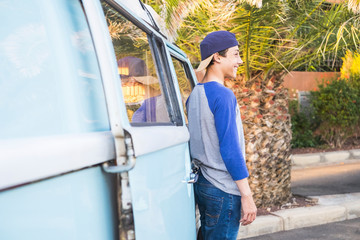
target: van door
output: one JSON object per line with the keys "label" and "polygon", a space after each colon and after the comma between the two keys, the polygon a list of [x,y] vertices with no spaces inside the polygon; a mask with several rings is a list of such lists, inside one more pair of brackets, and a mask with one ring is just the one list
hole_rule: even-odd
{"label": "van door", "polygon": [[[193,190],[193,186],[188,182],[191,169],[188,143],[189,137],[181,104],[179,91],[172,78],[171,69],[167,51],[162,37],[127,8],[113,1],[101,1],[101,6],[103,10],[109,32],[106,37],[111,41],[113,48],[113,63],[116,67],[118,81],[121,85],[117,86],[121,102],[119,112],[124,113],[121,117],[121,125],[126,133],[131,137],[131,144],[137,162],[128,173],[131,195],[135,229],[135,236],[137,240],[148,239],[196,239],[195,218],[195,208]],[[114,110],[108,107],[110,112]]]}

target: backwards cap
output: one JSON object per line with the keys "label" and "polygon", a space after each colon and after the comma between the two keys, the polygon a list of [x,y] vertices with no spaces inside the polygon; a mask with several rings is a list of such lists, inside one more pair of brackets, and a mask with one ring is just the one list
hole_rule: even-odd
{"label": "backwards cap", "polygon": [[216,31],[208,34],[203,40],[200,44],[201,60],[199,67],[198,66],[197,71],[201,71],[207,68],[207,67],[210,63],[215,53],[239,45],[238,41],[236,39],[235,34],[227,31]]}

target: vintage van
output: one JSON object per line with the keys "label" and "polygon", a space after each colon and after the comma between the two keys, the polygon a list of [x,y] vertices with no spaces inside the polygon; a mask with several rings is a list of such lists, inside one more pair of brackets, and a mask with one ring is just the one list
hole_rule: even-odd
{"label": "vintage van", "polygon": [[188,142],[189,138],[184,103],[195,83],[195,76],[189,61],[181,50],[167,39],[152,9],[137,0],[17,0],[0,0],[0,219],[0,240],[29,239],[67,239],[126,239],[187,240],[196,238],[195,210]]}

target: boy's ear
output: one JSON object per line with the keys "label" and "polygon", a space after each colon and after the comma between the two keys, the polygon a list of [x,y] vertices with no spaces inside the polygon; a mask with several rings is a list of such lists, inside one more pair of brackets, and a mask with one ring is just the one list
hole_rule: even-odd
{"label": "boy's ear", "polygon": [[220,56],[218,52],[216,52],[213,57],[213,59],[214,61],[219,63],[220,61],[221,63],[221,59]]}

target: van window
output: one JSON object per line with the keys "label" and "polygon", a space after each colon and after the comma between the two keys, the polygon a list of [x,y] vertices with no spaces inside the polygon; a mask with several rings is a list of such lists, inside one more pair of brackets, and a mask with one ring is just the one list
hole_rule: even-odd
{"label": "van window", "polygon": [[166,86],[162,83],[165,81],[159,73],[158,68],[159,67],[154,54],[159,54],[156,48],[156,44],[152,43],[153,39],[147,33],[120,14],[116,9],[102,1],[102,5],[113,44],[117,62],[118,70],[122,85],[122,90],[128,115],[129,122],[133,125],[142,125],[145,123],[173,123],[172,114],[169,114],[172,110],[169,98],[165,96],[166,90]]}
{"label": "van window", "polygon": [[0,20],[1,24],[0,41],[0,139],[40,136],[44,136],[56,134],[78,133],[110,130],[104,94],[97,60],[87,22],[79,0],[55,0],[49,1],[35,0],[31,1],[20,0],[18,1],[8,1],[0,7]]}
{"label": "van window", "polygon": [[191,80],[191,76],[189,70],[188,65],[180,60],[172,56],[172,61],[174,66],[178,82],[180,90],[183,107],[185,116],[186,124],[188,123],[186,110],[186,106],[185,105],[188,98],[192,90],[193,86],[193,81]]}

